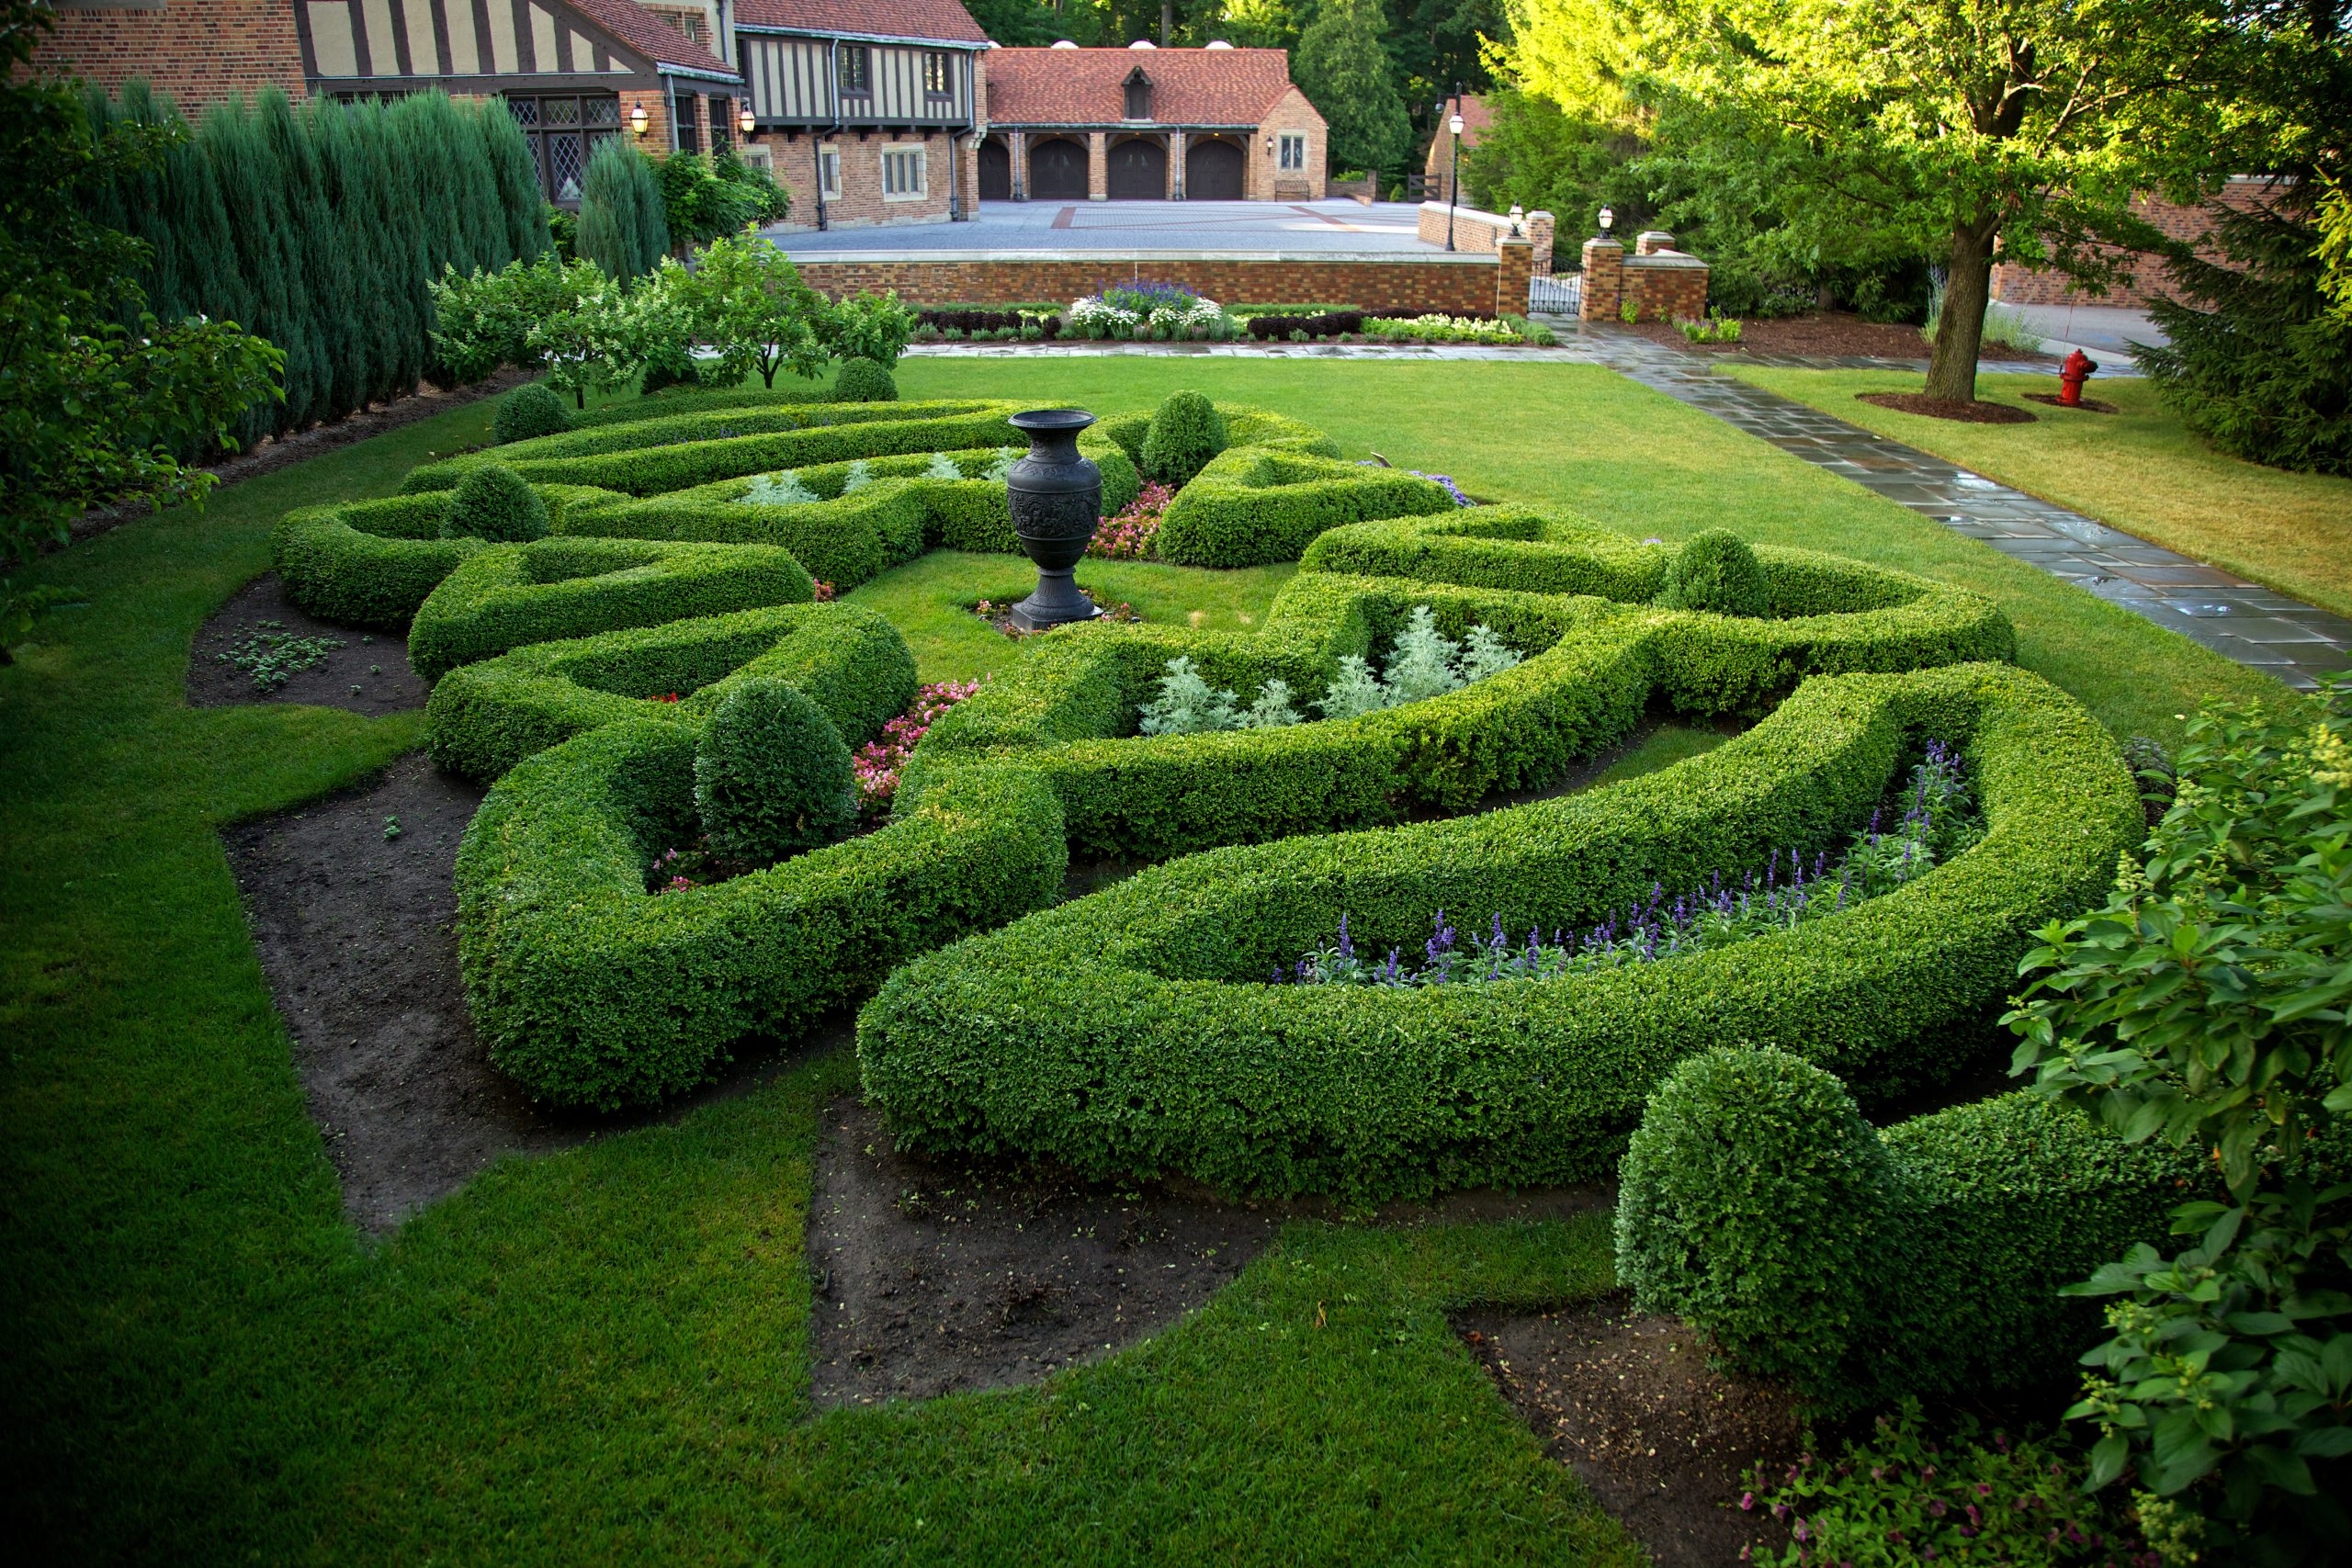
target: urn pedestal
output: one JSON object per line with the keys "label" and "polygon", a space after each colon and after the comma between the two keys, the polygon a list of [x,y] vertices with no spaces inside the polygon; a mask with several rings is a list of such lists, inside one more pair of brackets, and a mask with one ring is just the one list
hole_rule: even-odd
{"label": "urn pedestal", "polygon": [[1096,531],[1101,514],[1102,474],[1095,464],[1077,452],[1077,435],[1095,422],[1095,415],[1080,409],[1031,411],[1014,415],[1008,422],[1029,436],[1030,453],[1012,466],[1007,476],[1008,503],[1013,532],[1040,573],[1036,591],[1014,605],[1010,615],[1015,626],[1027,631],[1092,619],[1101,612],[1075,584],[1074,570]]}

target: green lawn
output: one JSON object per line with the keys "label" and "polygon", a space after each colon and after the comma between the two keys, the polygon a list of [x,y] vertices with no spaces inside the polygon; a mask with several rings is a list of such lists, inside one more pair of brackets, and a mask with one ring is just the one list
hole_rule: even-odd
{"label": "green lawn", "polygon": [[1917,374],[1862,371],[1815,371],[1742,367],[1733,372],[1749,381],[2150,540],[2343,615],[2352,615],[2352,479],[2282,471],[2222,456],[2188,433],[2143,378],[2094,379],[2086,395],[2119,405],[2118,415],[2070,412],[2024,401],[2020,393],[2055,389],[2049,376],[1996,375],[1979,378],[1980,398],[2028,409],[2038,416],[2030,425],[1984,425],[1938,420],[1859,402],[1857,393],[1917,389]]}
{"label": "green lawn", "polygon": [[[1636,1562],[1639,1555],[1535,1445],[1442,1321],[1449,1303],[1573,1300],[1609,1284],[1605,1221],[1385,1231],[1302,1224],[1200,1314],[1146,1345],[1032,1389],[810,1418],[801,1234],[817,1109],[848,1079],[840,1058],[810,1061],[752,1094],[551,1158],[507,1161],[379,1245],[346,1226],[214,829],[353,781],[417,743],[419,721],[287,706],[187,710],[180,700],[190,639],[209,611],[267,563],[266,529],[290,505],[390,491],[413,463],[484,436],[489,411],[478,405],[237,487],[202,513],[143,519],[48,561],[34,575],[88,592],[0,681],[0,1038],[6,1048],[0,1319],[9,1325],[4,1447],[31,1555],[65,1560],[1033,1562]],[[1140,408],[1179,385],[1278,406],[1406,466],[1455,473],[1481,493],[1570,506],[1645,536],[1728,524],[1755,538],[1841,549],[1982,588],[2010,606],[2028,661],[2076,691],[2118,730],[2165,733],[2199,696],[2278,691],[2264,679],[1596,368],[1127,359],[1024,364],[1017,384],[1038,400]],[[960,598],[1018,586],[1019,569],[933,558],[860,591],[908,624],[929,678],[980,672],[1018,650],[962,615]],[[1246,626],[1282,578],[1091,562],[1081,578],[1160,618]],[[908,395],[1002,390],[1014,373],[1001,362],[926,360],[902,368]],[[1700,740],[1661,739],[1657,761]]]}

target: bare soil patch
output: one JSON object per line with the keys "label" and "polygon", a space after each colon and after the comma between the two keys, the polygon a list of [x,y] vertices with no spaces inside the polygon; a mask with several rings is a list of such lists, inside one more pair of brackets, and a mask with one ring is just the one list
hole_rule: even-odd
{"label": "bare soil patch", "polygon": [[[197,707],[273,702],[338,707],[370,716],[423,708],[430,690],[410,669],[404,636],[360,629],[318,619],[291,604],[277,575],[272,570],[254,580],[210,616],[194,640],[187,682],[187,703]],[[282,635],[327,644],[320,661],[288,677],[281,685],[264,686],[232,660],[257,638]]]}
{"label": "bare soil patch", "polygon": [[[820,1130],[807,1250],[815,1288],[813,1395],[821,1405],[865,1404],[1033,1382],[1062,1367],[1112,1352],[1169,1325],[1201,1304],[1275,1240],[1288,1220],[1336,1216],[1328,1201],[1230,1203],[1196,1186],[1152,1183],[1122,1188],[1080,1182],[1052,1168],[916,1158],[899,1152],[876,1112],[845,1097],[832,1105]],[[1558,1218],[1608,1202],[1605,1190],[1576,1187],[1519,1193],[1469,1192],[1379,1210],[1376,1223]]]}
{"label": "bare soil patch", "polygon": [[[549,1153],[611,1132],[674,1117],[713,1099],[743,1091],[774,1073],[784,1057],[775,1049],[745,1049],[717,1081],[660,1112],[602,1116],[537,1105],[490,1064],[471,1028],[458,977],[452,874],[458,842],[485,792],[413,754],[368,784],[283,814],[225,829],[223,841],[314,1118],[343,1182],[346,1214],[366,1231],[385,1233],[503,1155]],[[846,1021],[809,1042],[815,1049],[847,1038]]]}
{"label": "bare soil patch", "polygon": [[2053,407],[2073,409],[2095,413],[2113,414],[2121,412],[2120,406],[2105,400],[2086,397],[2074,405],[2064,404],[2057,394],[2036,392],[2027,392],[2021,395],[2028,400]]}
{"label": "bare soil patch", "polygon": [[1454,1325],[1554,1458],[1567,1465],[1663,1568],[1721,1568],[1742,1561],[1743,1548],[1782,1545],[1786,1532],[1763,1511],[1739,1508],[1744,1474],[1752,1463],[1785,1464],[1802,1452],[1804,1427],[1787,1392],[1712,1371],[1693,1329],[1672,1318],[1635,1314],[1623,1294],[1537,1315],[1483,1311],[1456,1314]]}
{"label": "bare soil patch", "polygon": [[1858,400],[1876,406],[1928,417],[1962,423],[1990,424],[2011,424],[2034,423],[2037,417],[2028,411],[1999,403],[1933,398],[1923,394],[1885,392],[1856,393]]}

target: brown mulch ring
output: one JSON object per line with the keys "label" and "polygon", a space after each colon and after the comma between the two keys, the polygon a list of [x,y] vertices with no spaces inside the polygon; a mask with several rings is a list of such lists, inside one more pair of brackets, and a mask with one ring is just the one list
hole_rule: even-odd
{"label": "brown mulch ring", "polygon": [[2119,406],[2104,400],[2086,397],[2081,399],[2075,405],[2064,404],[2057,394],[2036,392],[2027,392],[2022,395],[2029,400],[2054,407],[2065,408],[2070,407],[2095,413],[2114,414],[2122,412]]}
{"label": "brown mulch ring", "polygon": [[372,716],[423,708],[430,691],[410,667],[402,635],[352,627],[317,619],[290,603],[276,572],[264,573],[224,604],[198,631],[192,649],[187,683],[187,703],[195,707],[274,702],[339,707]]}
{"label": "brown mulch ring", "polygon": [[[216,489],[258,476],[508,390],[536,378],[538,372],[509,367],[477,384],[446,390],[422,384],[413,394],[360,411],[339,422],[259,441],[252,448],[201,467],[218,479]],[[71,541],[75,543],[153,512],[151,502],[140,499],[90,511],[71,525]]]}
{"label": "brown mulch ring", "polygon": [[1622,1294],[1536,1315],[1484,1310],[1455,1314],[1454,1326],[1555,1460],[1566,1464],[1663,1568],[1722,1568],[1743,1560],[1743,1548],[1785,1545],[1786,1532],[1761,1508],[1741,1510],[1742,1482],[1751,1464],[1785,1465],[1803,1452],[1803,1424],[1787,1391],[1713,1371],[1692,1329],[1672,1318],[1637,1314]]}
{"label": "brown mulch ring", "polygon": [[1876,406],[1918,415],[1961,423],[1989,424],[2012,424],[2034,423],[2037,417],[2029,411],[1994,402],[1939,399],[1917,393],[1872,392],[1856,394],[1858,400]]}
{"label": "brown mulch ring", "polygon": [[[1929,347],[1917,325],[1868,321],[1850,312],[1834,310],[1791,317],[1743,321],[1741,341],[1735,343],[1691,344],[1671,322],[1646,322],[1630,329],[1651,341],[1695,353],[1735,354],[1743,352],[1836,357],[1860,356],[1926,359]],[[1988,351],[1987,358],[2057,363],[2055,355],[1998,348]]]}

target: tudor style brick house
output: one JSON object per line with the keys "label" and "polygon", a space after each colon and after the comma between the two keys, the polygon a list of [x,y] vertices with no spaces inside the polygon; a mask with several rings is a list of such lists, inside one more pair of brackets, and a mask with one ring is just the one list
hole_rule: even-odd
{"label": "tudor style brick house", "polygon": [[978,148],[978,192],[982,198],[1072,201],[1114,199],[1317,199],[1326,195],[1326,121],[1290,80],[1286,51],[1212,44],[1201,49],[1160,49],[1142,42],[1125,49],[1087,49],[1068,45],[992,51],[987,62],[987,120]]}

